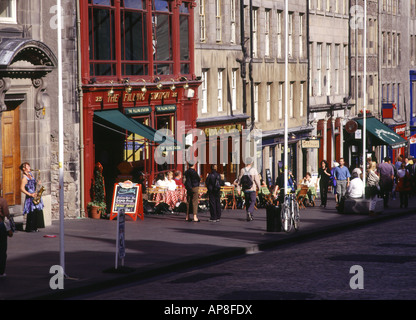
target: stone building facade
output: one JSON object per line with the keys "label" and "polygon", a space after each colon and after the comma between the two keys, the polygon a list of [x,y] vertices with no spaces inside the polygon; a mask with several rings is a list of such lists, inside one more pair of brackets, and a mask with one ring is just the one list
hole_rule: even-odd
{"label": "stone building facade", "polygon": [[[8,0],[1,3],[0,21],[1,89],[0,93],[2,138],[0,152],[2,192],[8,201],[12,212],[18,214],[22,212],[22,205],[24,198],[20,190],[21,173],[18,168],[21,162],[29,162],[31,167],[40,170],[35,173],[46,189],[43,195],[45,220],[48,224],[59,215],[58,208],[58,125],[57,20],[56,1],[48,0],[25,1],[21,0]],[[63,37],[63,68],[65,136],[65,161],[64,165],[65,179],[65,216],[70,217],[79,216],[79,141],[76,92],[76,48],[75,1],[63,1],[64,20]]]}
{"label": "stone building facade", "polygon": [[[257,168],[264,178],[268,169],[273,184],[278,173],[279,163],[283,159],[285,70],[285,38],[284,1],[255,0],[251,1],[241,1],[201,0],[197,2],[196,19],[195,37],[196,73],[200,74],[203,82],[199,90],[198,126],[203,129],[214,129],[221,126],[236,125],[238,130],[245,128],[253,128],[262,130],[262,140],[255,154]],[[301,177],[306,166],[306,157],[300,146],[300,141],[309,135],[311,129],[308,124],[307,99],[308,62],[307,57],[307,14],[305,1],[289,1],[289,12],[289,81],[288,88],[290,147],[290,168]],[[233,181],[239,171],[239,165],[230,164],[221,168],[226,174],[227,180]]]}

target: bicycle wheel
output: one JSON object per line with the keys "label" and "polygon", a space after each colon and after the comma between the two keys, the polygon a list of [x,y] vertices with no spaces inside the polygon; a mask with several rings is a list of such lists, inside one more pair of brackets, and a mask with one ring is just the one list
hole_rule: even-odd
{"label": "bicycle wheel", "polygon": [[300,219],[299,209],[299,206],[296,200],[294,198],[292,204],[293,211],[292,216],[293,220],[293,224],[296,231],[300,230],[299,229]]}
{"label": "bicycle wheel", "polygon": [[282,227],[285,232],[290,232],[292,229],[292,222],[290,209],[290,205],[285,201],[285,202],[282,207],[281,214]]}

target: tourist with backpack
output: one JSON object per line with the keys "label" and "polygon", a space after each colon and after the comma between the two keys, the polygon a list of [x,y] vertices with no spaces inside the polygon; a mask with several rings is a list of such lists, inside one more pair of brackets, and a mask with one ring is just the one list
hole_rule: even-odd
{"label": "tourist with backpack", "polygon": [[253,221],[253,216],[254,208],[256,201],[256,192],[257,188],[261,188],[259,176],[258,171],[253,166],[253,162],[252,158],[248,158],[246,163],[247,163],[246,167],[245,167],[240,170],[240,174],[238,180],[238,189],[239,187],[238,193],[241,194],[241,190],[243,190],[245,199],[246,210],[247,214],[247,221]]}
{"label": "tourist with backpack", "polygon": [[212,172],[208,176],[205,183],[208,190],[209,201],[210,213],[210,217],[209,222],[219,222],[221,217],[221,204],[220,199],[221,179],[221,175],[217,171],[217,166],[218,165],[215,164],[211,165]]}

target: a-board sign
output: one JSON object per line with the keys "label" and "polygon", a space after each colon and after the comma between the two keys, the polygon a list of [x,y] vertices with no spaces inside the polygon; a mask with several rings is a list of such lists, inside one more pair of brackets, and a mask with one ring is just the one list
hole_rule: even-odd
{"label": "a-board sign", "polygon": [[135,184],[130,181],[126,181],[122,183],[118,183],[114,184],[114,188],[112,206],[110,217],[110,220],[113,220],[118,214],[121,209],[124,209],[126,215],[128,215],[132,217],[135,222],[138,216],[142,221],[144,217],[143,212],[143,200],[142,195],[141,184]]}

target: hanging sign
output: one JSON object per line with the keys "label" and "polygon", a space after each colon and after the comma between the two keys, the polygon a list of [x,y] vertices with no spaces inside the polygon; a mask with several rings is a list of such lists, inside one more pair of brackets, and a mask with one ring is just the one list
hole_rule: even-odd
{"label": "hanging sign", "polygon": [[320,147],[320,140],[316,139],[309,139],[305,140],[301,140],[301,145],[303,149],[319,149]]}
{"label": "hanging sign", "polygon": [[110,220],[113,220],[118,214],[121,209],[125,210],[125,214],[131,216],[135,222],[138,216],[142,220],[144,219],[143,206],[143,200],[142,195],[141,184],[135,184],[130,181],[126,181],[123,183],[115,183],[114,188],[112,206],[110,217]]}

